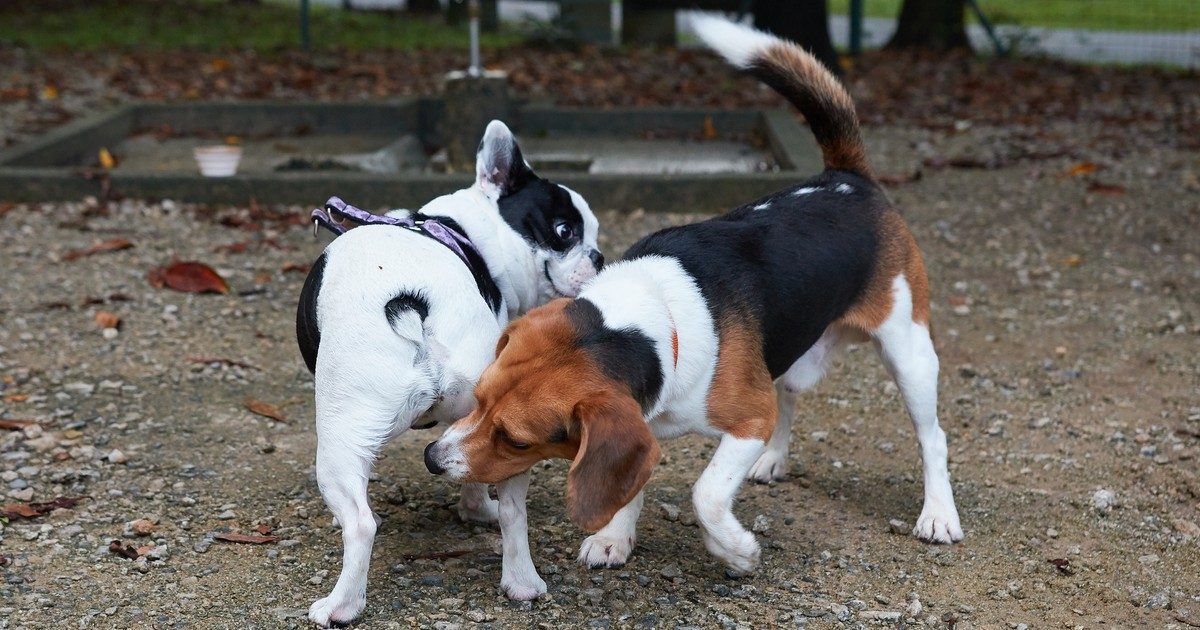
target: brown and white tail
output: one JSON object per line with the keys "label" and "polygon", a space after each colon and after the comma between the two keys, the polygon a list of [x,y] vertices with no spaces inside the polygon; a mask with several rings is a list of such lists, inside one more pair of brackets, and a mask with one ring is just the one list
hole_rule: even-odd
{"label": "brown and white tail", "polygon": [[827,169],[850,171],[869,176],[870,170],[853,101],[840,82],[817,59],[794,43],[720,17],[698,16],[692,22],[695,32],[702,41],[736,67],[759,79],[790,101],[805,117],[823,153],[824,163]]}

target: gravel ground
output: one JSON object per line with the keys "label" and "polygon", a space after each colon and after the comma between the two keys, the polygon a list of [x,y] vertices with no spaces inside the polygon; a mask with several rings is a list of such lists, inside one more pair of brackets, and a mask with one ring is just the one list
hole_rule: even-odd
{"label": "gravel ground", "polygon": [[[1132,145],[1126,156],[1096,158],[1096,172],[1072,177],[1073,159],[1026,161],[989,170],[940,169],[892,189],[925,251],[934,284],[934,318],[942,362],[941,413],[966,540],[950,548],[925,545],[905,534],[921,506],[920,469],[911,428],[893,387],[869,349],[852,349],[800,408],[790,479],[775,485],[745,485],[736,511],[764,542],[762,570],[754,577],[732,581],[704,550],[690,512],[689,489],[715,445],[695,437],[672,442],[649,485],[636,554],[624,568],[591,572],[573,563],[582,534],[563,514],[564,462],[536,467],[530,495],[533,553],[551,593],[535,603],[511,604],[499,595],[498,529],[460,523],[453,515],[456,489],[424,472],[419,450],[432,433],[411,431],[386,451],[370,493],[382,520],[361,628],[491,626],[540,627],[761,627],[924,624],[959,627],[1200,626],[1200,237],[1200,159],[1197,154]],[[0,627],[305,627],[305,608],[330,589],[340,567],[340,538],[313,484],[312,384],[295,347],[292,318],[303,275],[283,269],[311,261],[321,248],[300,220],[303,208],[206,208],[126,199],[104,211],[87,202],[0,208],[4,278],[0,298],[0,419],[33,419],[41,425],[0,432],[0,487],[7,503],[87,496],[80,504],[0,526]],[[931,156],[986,152],[1005,131],[977,127],[958,133],[878,126],[868,133],[881,172],[910,173]],[[207,261],[229,280],[229,295],[192,295],[151,288],[145,274],[175,258]],[[608,212],[602,214],[605,252],[614,255],[646,231],[699,216]],[[134,248],[68,261],[65,253],[110,238],[128,238]],[[221,532],[256,534],[261,525],[280,540],[258,546],[213,540]],[[245,410],[248,397],[278,405],[287,421],[273,421]],[[116,336],[94,323],[101,309],[123,320]]]}

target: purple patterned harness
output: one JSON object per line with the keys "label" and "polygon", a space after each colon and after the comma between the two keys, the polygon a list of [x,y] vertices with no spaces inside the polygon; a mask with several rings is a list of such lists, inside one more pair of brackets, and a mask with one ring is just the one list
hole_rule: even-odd
{"label": "purple patterned harness", "polygon": [[476,280],[481,295],[495,313],[500,307],[500,294],[482,256],[470,240],[452,220],[438,217],[431,217],[415,212],[405,217],[395,217],[383,215],[376,215],[346,203],[338,197],[334,196],[329,198],[323,208],[314,209],[311,214],[314,225],[314,237],[320,225],[337,235],[343,234],[353,227],[345,225],[345,219],[349,219],[361,225],[388,225],[403,228],[426,236],[448,248],[465,264]]}

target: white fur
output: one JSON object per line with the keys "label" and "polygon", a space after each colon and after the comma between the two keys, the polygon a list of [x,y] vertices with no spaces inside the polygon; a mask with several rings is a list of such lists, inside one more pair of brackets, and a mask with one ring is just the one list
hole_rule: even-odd
{"label": "white fur", "polygon": [[597,568],[601,567],[612,568],[624,565],[630,556],[636,541],[636,523],[643,504],[643,493],[639,492],[631,501],[616,512],[610,522],[594,534],[585,539],[581,546],[578,558],[580,564],[588,567]]}
{"label": "white fur", "polygon": [[[314,373],[317,439],[316,474],[321,493],[341,526],[344,547],[342,571],[331,593],[310,607],[309,618],[322,626],[352,620],[364,608],[367,576],[376,523],[368,501],[367,484],[374,458],[387,441],[416,424],[453,421],[468,414],[474,405],[473,387],[494,354],[495,343],[508,320],[558,294],[573,295],[596,271],[587,253],[596,247],[598,222],[581,197],[569,190],[584,222],[582,240],[565,253],[550,252],[527,241],[504,221],[497,206],[514,141],[504,124],[494,120],[487,128],[477,162],[477,180],[474,186],[432,200],[420,210],[427,215],[451,217],[461,226],[484,259],[503,299],[499,313],[493,313],[482,299],[469,269],[446,247],[425,236],[390,226],[360,226],[335,239],[326,249],[326,263],[315,313],[321,336]],[[466,485],[457,512],[465,520],[492,522],[503,515],[482,484]],[[431,307],[423,322],[416,312],[403,312],[390,326],[383,306],[401,292],[419,294]]]}
{"label": "white fur", "polygon": [[531,600],[547,593],[546,584],[538,574],[532,561],[528,543],[526,500],[529,478],[528,473],[524,473],[497,484],[503,551],[501,589],[511,600]]}
{"label": "white fur", "polygon": [[737,68],[746,68],[763,49],[782,43],[780,39],[750,27],[732,22],[724,17],[701,14],[693,18],[692,27],[698,38]]}
{"label": "white fur", "polygon": [[801,196],[813,193],[822,189],[819,187],[803,187],[798,189],[792,193],[795,196]]}

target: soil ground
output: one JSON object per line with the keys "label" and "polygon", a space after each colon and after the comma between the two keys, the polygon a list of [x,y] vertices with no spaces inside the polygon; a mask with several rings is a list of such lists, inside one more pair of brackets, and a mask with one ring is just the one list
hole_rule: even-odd
{"label": "soil ground", "polygon": [[[535,470],[530,513],[534,559],[550,586],[550,596],[531,604],[508,603],[500,595],[497,528],[457,522],[455,488],[423,471],[419,450],[432,433],[411,431],[386,450],[370,493],[383,522],[375,547],[366,611],[355,627],[444,627],[476,623],[518,627],[749,627],[870,623],[876,618],[962,627],[1200,625],[1200,362],[1200,249],[1196,154],[1149,148],[1102,163],[1096,176],[1127,191],[1106,195],[1070,173],[1072,162],[1048,160],[988,170],[940,170],[892,189],[924,249],[933,280],[935,325],[942,365],[940,408],[966,540],[954,546],[931,546],[890,530],[892,518],[912,524],[921,506],[920,468],[910,423],[870,348],[852,349],[800,407],[789,479],[773,486],[745,484],[735,511],[746,524],[765,519],[763,567],[757,576],[732,581],[704,550],[690,513],[689,490],[714,444],[690,437],[666,445],[664,461],[650,482],[635,555],[624,569],[592,571],[573,562],[583,534],[564,517],[562,461]],[[0,627],[304,627],[304,609],[330,588],[340,566],[340,538],[313,484],[312,382],[294,346],[293,312],[304,274],[280,270],[311,261],[323,246],[300,221],[304,208],[204,208],[125,199],[104,212],[90,202],[15,206],[0,217],[5,275],[0,301],[0,418],[31,418],[42,426],[0,434],[0,467],[9,501],[87,495],[88,500],[37,519],[15,519],[1,530]],[[923,130],[879,127],[868,134],[882,172],[907,172],[925,150],[984,145],[993,129],[943,137]],[[192,295],[151,288],[146,272],[175,258],[208,261],[235,289],[229,295]],[[616,255],[643,233],[700,215],[603,212],[605,252]],[[212,532],[249,532],[266,523],[281,542],[258,546],[211,541]],[[121,236],[134,248],[67,261],[67,251]],[[280,405],[288,421],[275,422],[246,411],[247,397]],[[121,316],[120,336],[107,340],[92,319],[99,309]],[[126,523],[145,517],[156,523],[149,537],[123,538]],[[134,561],[108,551],[112,539],[146,550]],[[1095,507],[1097,489],[1114,493],[1112,508]]]}

